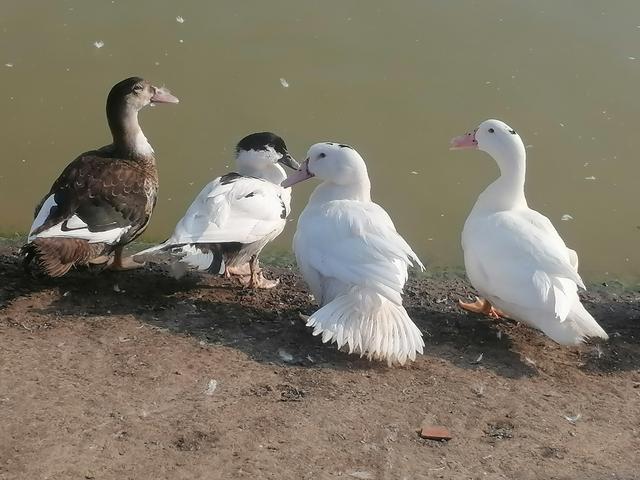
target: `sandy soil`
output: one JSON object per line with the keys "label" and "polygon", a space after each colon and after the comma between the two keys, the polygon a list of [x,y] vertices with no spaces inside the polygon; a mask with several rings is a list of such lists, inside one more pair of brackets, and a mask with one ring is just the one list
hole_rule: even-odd
{"label": "sandy soil", "polygon": [[[313,309],[301,278],[291,269],[270,269],[270,275],[281,275],[283,285],[274,291],[248,292],[225,280],[192,275],[178,282],[167,276],[159,266],[125,274],[76,272],[58,281],[25,276],[12,248],[0,248],[0,479],[335,479],[640,479],[640,306],[637,292],[623,292],[620,288],[600,287],[585,296],[586,304],[613,338],[606,345],[563,349],[525,326],[484,320],[458,311],[454,300],[472,293],[466,281],[453,276],[411,279],[404,302],[426,338],[426,354],[409,366],[392,368],[349,356],[314,338],[297,315]],[[448,443],[421,439],[416,430],[430,423],[449,427],[454,437]]]}

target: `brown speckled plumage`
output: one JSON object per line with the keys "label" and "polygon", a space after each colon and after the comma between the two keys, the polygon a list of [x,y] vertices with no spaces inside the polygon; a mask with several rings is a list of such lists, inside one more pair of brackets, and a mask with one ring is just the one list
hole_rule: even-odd
{"label": "brown speckled plumage", "polygon": [[[73,266],[86,264],[98,256],[107,255],[129,243],[143,233],[147,226],[156,203],[158,186],[158,174],[152,148],[147,144],[137,121],[138,110],[149,103],[157,89],[142,79],[134,77],[115,85],[109,95],[107,103],[107,114],[114,141],[109,145],[96,150],[83,153],[66,167],[36,208],[35,218],[52,195],[56,204],[50,209],[43,223],[32,230],[30,234],[31,241],[23,247],[26,265],[35,258],[38,264],[49,276],[62,276]],[[68,231],[75,230],[64,222],[75,217],[85,224],[80,230],[86,231],[88,238],[71,238],[60,235],[37,238],[37,235],[61,224]],[[109,243],[88,241],[93,233],[96,237],[102,232],[118,231],[115,229],[127,229],[118,239]],[[143,145],[149,147],[141,150],[140,138],[144,139]]]}

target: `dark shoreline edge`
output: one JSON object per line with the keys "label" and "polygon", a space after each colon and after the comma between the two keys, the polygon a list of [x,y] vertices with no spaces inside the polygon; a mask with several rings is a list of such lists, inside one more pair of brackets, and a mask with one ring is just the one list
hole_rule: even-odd
{"label": "dark shoreline edge", "polygon": [[[588,291],[614,293],[633,293],[640,292],[640,276],[636,279],[621,279],[613,277],[601,277],[595,279],[591,278],[586,280]],[[410,278],[436,280],[462,280],[466,282],[466,276],[463,266],[433,266],[424,261],[426,269],[423,273],[414,268],[409,270]],[[267,247],[260,256],[261,263],[270,267],[291,269],[297,272],[295,258],[291,251]],[[10,236],[0,234],[0,247],[16,250],[20,248],[25,240],[25,236],[17,233]],[[137,252],[154,245],[153,243],[141,242],[134,242],[125,249],[129,252]]]}

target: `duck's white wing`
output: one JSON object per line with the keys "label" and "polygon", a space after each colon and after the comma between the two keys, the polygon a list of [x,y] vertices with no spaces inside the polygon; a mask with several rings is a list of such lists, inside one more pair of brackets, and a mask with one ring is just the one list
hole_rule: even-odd
{"label": "duck's white wing", "polygon": [[465,253],[465,262],[470,278],[478,290],[519,307],[534,309],[547,308],[554,312],[556,317],[564,321],[575,300],[577,285],[585,287],[577,271],[577,257],[573,257],[561,238],[549,220],[537,212],[530,210],[501,212],[468,220],[463,235],[463,246]]}
{"label": "duck's white wing", "polygon": [[203,189],[177,225],[170,240],[170,244],[236,242],[247,244],[261,240],[270,235],[277,235],[284,227],[286,217],[289,212],[290,192],[265,180],[249,177],[243,177],[236,174],[230,174],[213,181]]}
{"label": "duck's white wing", "polygon": [[302,270],[315,270],[325,277],[335,278],[347,284],[369,287],[396,303],[401,304],[401,294],[407,278],[407,266],[415,264],[422,268],[422,264],[410,247],[397,232],[389,215],[378,204],[347,200],[336,200],[308,209],[301,215],[293,247]]}

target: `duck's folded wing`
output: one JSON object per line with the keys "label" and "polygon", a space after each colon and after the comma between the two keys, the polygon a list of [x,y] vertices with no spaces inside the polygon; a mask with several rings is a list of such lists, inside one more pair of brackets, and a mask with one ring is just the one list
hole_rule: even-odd
{"label": "duck's folded wing", "polygon": [[564,243],[556,231],[550,232],[546,223],[541,226],[539,216],[508,212],[503,212],[492,216],[491,221],[481,223],[474,231],[474,240],[471,254],[465,257],[475,264],[470,266],[477,272],[483,272],[483,289],[504,301],[527,308],[541,308],[545,306],[553,310],[561,319],[565,318],[578,285],[583,286],[582,280],[571,262],[571,257]]}
{"label": "duck's folded wing", "polygon": [[235,177],[224,176],[213,181],[202,190],[178,224],[169,242],[170,244],[239,242],[244,244],[253,243],[282,230],[289,210],[288,203],[283,198],[284,189],[264,180],[232,174]]}
{"label": "duck's folded wing", "polygon": [[[80,157],[67,167],[53,185],[36,210],[35,218],[29,234],[29,242],[36,238],[57,237],[84,239],[93,243],[101,242],[113,244],[119,241],[125,234],[130,237],[145,226],[151,213],[148,207],[148,193],[145,188],[145,175],[128,161],[108,159],[88,154]],[[155,190],[152,195],[155,200]]]}
{"label": "duck's folded wing", "polygon": [[296,255],[304,257],[304,261],[324,276],[336,278],[346,283],[369,287],[374,289],[397,304],[401,304],[401,294],[407,278],[407,266],[415,264],[422,268],[422,264],[410,247],[396,231],[392,221],[386,212],[376,204],[345,200],[330,202],[324,205],[322,211],[305,219],[304,224],[297,229],[300,235],[296,242]]}

